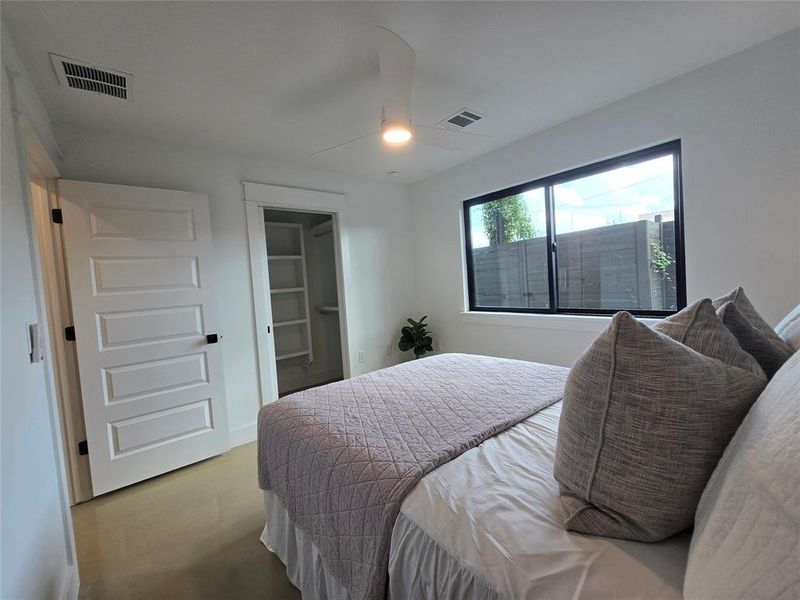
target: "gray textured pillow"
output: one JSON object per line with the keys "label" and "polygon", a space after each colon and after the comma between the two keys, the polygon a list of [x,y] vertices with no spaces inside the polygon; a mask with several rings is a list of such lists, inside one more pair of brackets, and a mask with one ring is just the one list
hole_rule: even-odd
{"label": "gray textured pillow", "polygon": [[761,366],[768,377],[772,377],[791,356],[794,352],[789,345],[777,336],[775,332],[770,329],[771,335],[767,334],[762,328],[754,326],[753,323],[733,301],[728,301],[718,309],[717,314],[722,322],[738,340],[741,347],[755,358]]}
{"label": "gray textured pillow", "polygon": [[703,299],[696,302],[677,313],[658,322],[653,329],[662,333],[702,354],[715,358],[727,364],[748,370],[760,375],[763,371],[755,358],[742,349],[737,339],[719,319],[710,299]]}
{"label": "gray textured pillow", "polygon": [[795,308],[786,315],[776,327],[775,330],[779,337],[788,343],[795,352],[800,349],[800,303]]}
{"label": "gray textured pillow", "polygon": [[781,368],[755,403],[730,443],[708,483],[698,507],[685,578],[684,595],[687,600],[744,600],[800,598],[800,469],[797,464],[800,453],[800,352]]}
{"label": "gray textured pillow", "polygon": [[[757,360],[764,370],[768,377],[772,376],[793,353],[793,350],[760,315],[746,295],[742,287],[738,287],[725,295],[713,300],[713,305],[717,312],[719,317],[737,338],[741,346]],[[727,303],[735,305],[736,310],[729,308],[723,310]]]}
{"label": "gray textured pillow", "polygon": [[726,294],[712,301],[715,310],[719,310],[726,302],[733,302],[739,309],[751,322],[754,327],[761,330],[766,335],[772,335],[777,337],[772,327],[767,323],[756,309],[745,293],[743,287],[739,286]]}
{"label": "gray textured pillow", "polygon": [[576,362],[566,382],[553,472],[561,486],[566,528],[576,532],[644,541],[659,541],[691,526],[700,495],[720,456],[749,408],[766,383],[765,375],[732,366],[700,353],[638,322],[629,312],[615,314],[609,327]]}

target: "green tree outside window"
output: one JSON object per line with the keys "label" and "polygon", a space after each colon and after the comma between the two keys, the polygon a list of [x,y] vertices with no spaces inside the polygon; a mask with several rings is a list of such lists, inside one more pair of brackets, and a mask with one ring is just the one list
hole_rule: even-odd
{"label": "green tree outside window", "polygon": [[482,204],[482,215],[485,233],[491,245],[518,241],[538,237],[539,233],[532,222],[522,195],[518,194],[506,198],[489,202]]}

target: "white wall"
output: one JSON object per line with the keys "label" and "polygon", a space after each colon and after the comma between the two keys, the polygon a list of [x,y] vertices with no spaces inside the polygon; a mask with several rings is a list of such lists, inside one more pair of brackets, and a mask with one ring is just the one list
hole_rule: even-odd
{"label": "white wall", "polygon": [[[387,346],[395,342],[402,324],[414,304],[413,289],[410,200],[407,186],[377,183],[340,175],[305,169],[290,164],[244,156],[211,153],[123,135],[65,127],[56,129],[56,136],[65,155],[62,174],[65,178],[202,192],[210,195],[212,231],[216,256],[216,286],[220,311],[229,417],[234,443],[254,439],[256,414],[259,407],[255,330],[242,180],[343,193],[348,197],[348,233],[353,289],[348,290],[351,366],[354,375],[394,363],[399,359],[397,350],[387,357]],[[357,357],[360,350],[365,350],[366,362],[359,365]]]}
{"label": "white wall", "polygon": [[[34,95],[4,31],[0,132],[2,161],[2,183],[0,187],[0,528],[0,598],[11,600],[48,600],[71,597],[77,593],[77,573],[75,569],[71,525],[58,446],[58,427],[50,397],[46,363],[30,364],[27,348],[26,322],[44,322],[38,308],[39,292],[33,259],[34,243],[29,234],[29,208],[18,150],[12,106],[26,117],[47,142],[46,117]],[[9,73],[14,74],[14,91]]]}
{"label": "white wall", "polygon": [[682,139],[688,300],[721,294],[741,284],[759,309],[774,324],[800,300],[800,29],[777,38],[544,131],[411,186],[414,221],[417,312],[430,314],[430,325],[446,350],[489,354],[570,365],[604,325],[604,319],[544,316],[463,316],[464,302],[460,208],[462,200],[674,138]]}

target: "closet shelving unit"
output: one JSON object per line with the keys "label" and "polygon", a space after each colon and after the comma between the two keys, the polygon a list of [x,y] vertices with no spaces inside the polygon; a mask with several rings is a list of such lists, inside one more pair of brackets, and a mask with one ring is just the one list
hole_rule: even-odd
{"label": "closet shelving unit", "polygon": [[307,365],[313,362],[306,256],[302,225],[293,223],[265,222],[268,261],[276,359],[278,361],[305,356]]}

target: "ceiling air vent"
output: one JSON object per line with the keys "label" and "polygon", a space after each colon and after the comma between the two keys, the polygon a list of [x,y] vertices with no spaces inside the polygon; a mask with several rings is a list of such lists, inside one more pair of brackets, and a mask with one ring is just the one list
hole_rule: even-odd
{"label": "ceiling air vent", "polygon": [[131,93],[132,75],[128,73],[94,65],[89,63],[50,53],[50,57],[61,85],[67,87],[128,100]]}
{"label": "ceiling air vent", "polygon": [[471,109],[465,108],[437,123],[436,127],[452,130],[462,130],[484,118],[484,116],[479,114]]}

